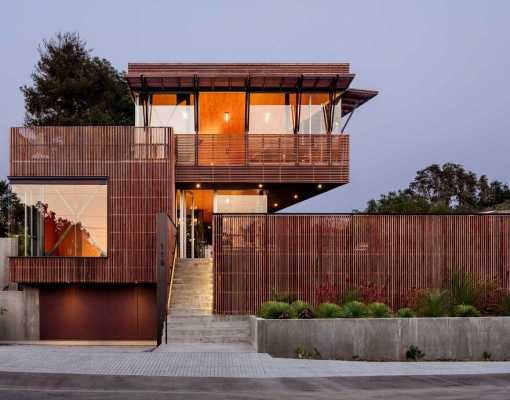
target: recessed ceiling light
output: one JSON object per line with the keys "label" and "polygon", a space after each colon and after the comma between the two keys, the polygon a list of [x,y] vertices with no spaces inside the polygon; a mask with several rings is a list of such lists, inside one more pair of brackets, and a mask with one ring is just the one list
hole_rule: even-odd
{"label": "recessed ceiling light", "polygon": [[322,189],[323,187],[323,185],[322,184],[318,184],[317,187],[318,189]]}
{"label": "recessed ceiling light", "polygon": [[298,199],[298,194],[294,194],[293,197],[294,199]]}
{"label": "recessed ceiling light", "polygon": [[278,203],[274,203],[274,205],[273,205],[275,208],[278,207]]}
{"label": "recessed ceiling light", "polygon": [[259,188],[263,188],[263,184],[260,184],[259,182],[258,187]]}
{"label": "recessed ceiling light", "polygon": [[196,188],[200,188],[201,186],[200,182],[199,184],[198,182],[195,186]]}

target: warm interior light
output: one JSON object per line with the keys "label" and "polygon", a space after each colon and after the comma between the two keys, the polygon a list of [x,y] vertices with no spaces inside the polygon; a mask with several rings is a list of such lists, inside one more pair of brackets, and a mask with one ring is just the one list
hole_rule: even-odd
{"label": "warm interior light", "polygon": [[271,115],[271,113],[270,112],[266,112],[264,116],[264,119],[265,123],[268,123],[270,119]]}
{"label": "warm interior light", "polygon": [[230,119],[230,117],[229,112],[224,112],[224,119],[226,123],[228,123]]}
{"label": "warm interior light", "polygon": [[298,199],[298,194],[294,194],[293,197],[294,199]]}
{"label": "warm interior light", "polygon": [[226,198],[226,203],[229,204],[230,202],[230,198]]}
{"label": "warm interior light", "polygon": [[263,188],[263,184],[260,184],[259,182],[258,187],[259,188]]}
{"label": "warm interior light", "polygon": [[195,186],[196,188],[200,188],[201,186],[200,182],[199,184],[198,182]]}
{"label": "warm interior light", "polygon": [[278,207],[278,203],[274,203],[274,206],[275,208]]}
{"label": "warm interior light", "polygon": [[187,120],[188,118],[188,113],[185,111],[183,111],[182,114],[183,119]]}
{"label": "warm interior light", "polygon": [[317,187],[318,189],[322,189],[323,185],[322,187],[322,184],[318,184]]}

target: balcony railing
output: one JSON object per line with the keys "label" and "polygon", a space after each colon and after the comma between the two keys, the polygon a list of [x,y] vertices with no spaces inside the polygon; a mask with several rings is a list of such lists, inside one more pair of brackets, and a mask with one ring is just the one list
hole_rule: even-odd
{"label": "balcony railing", "polygon": [[349,139],[348,135],[336,135],[320,134],[316,135],[284,134],[179,134],[174,136],[177,157],[176,166],[264,166],[287,165],[291,166],[324,165],[346,165],[348,161],[348,151]]}

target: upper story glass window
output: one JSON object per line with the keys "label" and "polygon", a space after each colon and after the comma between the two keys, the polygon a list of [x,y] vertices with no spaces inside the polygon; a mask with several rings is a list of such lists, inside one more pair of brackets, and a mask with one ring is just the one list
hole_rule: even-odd
{"label": "upper story glass window", "polygon": [[194,94],[190,93],[160,93],[151,95],[145,106],[140,97],[136,112],[136,126],[142,126],[146,125],[152,127],[172,127],[175,133],[195,133],[195,127]]}
{"label": "upper story glass window", "polygon": [[103,257],[107,256],[107,188],[106,181],[94,181],[93,183],[84,181],[50,183],[46,182],[14,183],[10,185],[19,203],[10,207],[17,213],[17,219],[15,223],[11,222],[11,235],[18,237],[18,256]]}
{"label": "upper story glass window", "polygon": [[275,133],[290,134],[294,133],[296,105],[296,93],[255,93],[250,93],[249,120],[249,133],[259,134],[268,133]]}
{"label": "upper story glass window", "polygon": [[341,133],[342,126],[342,102],[341,95],[337,94],[333,99],[333,107],[332,126],[331,131],[333,134],[337,134]]}
{"label": "upper story glass window", "polygon": [[329,93],[302,93],[301,98],[300,116],[299,133],[310,134],[323,134],[327,133],[327,124],[329,113]]}

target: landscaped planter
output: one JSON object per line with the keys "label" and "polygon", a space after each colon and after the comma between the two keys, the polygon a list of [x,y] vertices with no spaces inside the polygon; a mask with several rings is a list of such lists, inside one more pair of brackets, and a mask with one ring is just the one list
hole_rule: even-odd
{"label": "landscaped planter", "polygon": [[252,317],[251,322],[253,343],[258,352],[280,357],[296,357],[296,350],[299,346],[312,353],[315,347],[324,359],[357,360],[384,360],[389,361],[406,360],[406,353],[410,345],[417,346],[425,355],[422,360],[480,360],[489,355],[491,360],[510,360],[510,317],[499,317],[455,318],[451,317],[435,318],[408,318],[310,319],[268,320]]}

